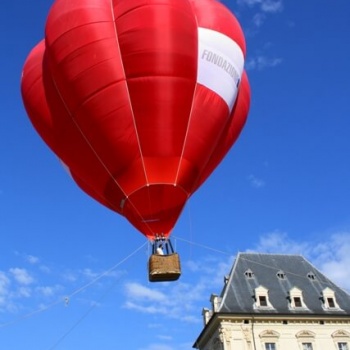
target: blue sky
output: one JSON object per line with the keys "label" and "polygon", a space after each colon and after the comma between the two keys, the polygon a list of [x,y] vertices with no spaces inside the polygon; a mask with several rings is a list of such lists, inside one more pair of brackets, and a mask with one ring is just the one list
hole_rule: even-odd
{"label": "blue sky", "polygon": [[246,65],[252,88],[252,106],[247,124],[239,140],[219,168],[190,200],[173,232],[173,242],[182,258],[183,274],[179,282],[156,284],[148,283],[146,267],[149,251],[146,241],[126,220],[102,207],[79,190],[32,128],[22,105],[20,93],[21,68],[29,51],[43,36],[45,19],[52,0],[6,2],[1,13],[1,55],[0,152],[2,158],[0,173],[0,341],[5,350],[92,349],[175,350],[190,349],[202,328],[201,309],[209,306],[210,293],[221,293],[223,278],[229,271],[235,255],[240,251],[249,251],[302,254],[341,287],[350,291],[350,137],[350,70],[349,66],[350,4],[347,0],[310,0],[298,1],[276,0],[248,0],[224,1],[238,17],[245,32],[248,52]]}

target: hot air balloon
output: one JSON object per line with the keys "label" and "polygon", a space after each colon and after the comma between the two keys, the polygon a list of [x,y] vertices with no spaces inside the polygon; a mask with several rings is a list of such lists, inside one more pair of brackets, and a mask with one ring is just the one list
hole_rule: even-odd
{"label": "hot air balloon", "polygon": [[90,196],[108,208],[123,216],[140,232],[152,241],[162,240],[167,246],[169,237],[187,201],[219,164],[239,136],[247,118],[250,101],[250,91],[248,79],[244,70],[245,42],[242,30],[235,16],[217,0],[56,0],[49,13],[45,29],[45,37],[30,53],[24,65],[21,86],[24,105],[34,127],[45,142],[63,163],[78,186]]}

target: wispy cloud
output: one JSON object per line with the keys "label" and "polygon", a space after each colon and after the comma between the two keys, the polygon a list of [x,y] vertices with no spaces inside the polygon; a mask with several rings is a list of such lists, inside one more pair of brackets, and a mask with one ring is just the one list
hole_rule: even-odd
{"label": "wispy cloud", "polygon": [[10,284],[10,280],[7,276],[3,271],[0,271],[0,309],[6,305],[6,301],[8,297],[9,293]]}
{"label": "wispy cloud", "polygon": [[143,313],[157,315],[161,315],[167,318],[176,319],[189,324],[202,322],[198,314],[202,307],[203,300],[207,300],[212,292],[222,288],[223,278],[229,271],[233,261],[233,257],[220,258],[209,256],[201,260],[193,261],[183,261],[183,268],[193,275],[192,282],[188,283],[180,281],[176,283],[167,283],[155,284],[151,286],[144,286],[143,284],[134,282],[126,283],[124,288],[125,296],[124,308]]}
{"label": "wispy cloud", "polygon": [[263,180],[259,178],[254,175],[253,176],[252,174],[248,176],[248,180],[250,183],[252,187],[257,188],[261,188],[265,186],[265,181],[263,181]]}
{"label": "wispy cloud", "polygon": [[283,62],[282,58],[270,58],[266,56],[260,55],[255,57],[251,58],[246,62],[245,66],[247,70],[262,70],[267,68],[271,68],[275,67],[279,65]]}
{"label": "wispy cloud", "polygon": [[180,344],[175,345],[177,346],[173,346],[163,343],[165,344],[159,343],[153,343],[145,347],[139,348],[136,350],[185,350],[189,349],[192,347],[192,343]]}
{"label": "wispy cloud", "polygon": [[[205,288],[205,284],[199,280],[199,283],[194,286],[191,284],[180,282],[174,285],[168,284],[163,284],[160,286],[150,287],[146,287],[138,283],[128,283],[125,288],[126,300],[124,304],[125,308],[149,314],[158,314],[169,318],[181,320],[189,323],[198,322],[198,317],[195,317],[197,312],[195,304],[203,298],[203,291]],[[183,298],[185,294],[187,298]]]}
{"label": "wispy cloud", "polygon": [[[70,269],[66,272],[52,266],[50,269],[45,266],[38,257],[31,255],[14,252],[15,255],[21,258],[21,261],[26,263],[25,267],[11,267],[6,270],[0,271],[0,312],[18,313],[33,312],[42,308],[46,309],[45,305],[55,303],[60,301],[64,302],[64,296],[76,295],[90,287],[95,286],[99,291],[102,284],[102,277],[104,281],[119,278],[121,273],[114,270],[105,272],[100,270],[94,270],[90,267],[73,270]],[[83,299],[79,299],[80,304]]]}
{"label": "wispy cloud", "polygon": [[17,283],[24,285],[29,285],[33,283],[34,281],[34,279],[26,269],[22,268],[10,268],[9,272],[13,277]]}
{"label": "wispy cloud", "polygon": [[279,12],[283,10],[283,1],[281,0],[238,0],[237,3],[241,6],[248,6],[252,8],[257,6],[259,10],[263,12],[270,13],[274,13]]}
{"label": "wispy cloud", "polygon": [[238,6],[242,9],[247,9],[252,12],[252,18],[251,23],[253,26],[253,28],[246,28],[247,32],[246,34],[252,35],[256,34],[258,29],[264,24],[267,19],[269,15],[278,13],[283,10],[283,0],[238,0],[237,2]]}
{"label": "wispy cloud", "polygon": [[27,262],[34,265],[35,264],[39,263],[40,259],[38,257],[31,255],[26,255],[25,258]]}
{"label": "wispy cloud", "polygon": [[350,232],[343,232],[330,234],[326,240],[322,242],[316,242],[304,240],[299,241],[291,239],[286,232],[275,231],[261,236],[258,244],[254,247],[253,251],[263,252],[285,254],[299,254],[304,256],[336,284],[345,289],[350,290],[350,269],[347,267],[350,266]]}

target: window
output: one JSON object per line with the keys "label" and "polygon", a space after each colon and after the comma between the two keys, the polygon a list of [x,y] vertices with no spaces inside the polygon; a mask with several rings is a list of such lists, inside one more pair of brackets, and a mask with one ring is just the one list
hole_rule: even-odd
{"label": "window", "polygon": [[290,303],[289,304],[289,308],[292,310],[298,308],[300,308],[307,309],[307,305],[305,303],[303,299],[303,294],[302,290],[296,287],[294,287],[288,292],[289,296],[288,298]]}
{"label": "window", "polygon": [[265,343],[265,350],[276,350],[276,344],[274,343]]}
{"label": "window", "polygon": [[269,299],[268,291],[269,290],[264,287],[260,285],[259,287],[255,288],[254,298],[255,302],[253,305],[254,309],[258,309],[261,308],[266,310],[269,309],[274,309]]}
{"label": "window", "polygon": [[259,296],[259,302],[260,306],[265,307],[263,306],[267,306],[267,301],[266,296]]}
{"label": "window", "polygon": [[246,278],[250,279],[254,277],[254,272],[253,274],[252,270],[248,269],[249,270],[245,271],[245,274]]}
{"label": "window", "polygon": [[341,311],[341,310],[336,300],[336,297],[335,292],[331,289],[327,287],[322,292],[322,293],[323,307],[325,309],[330,309],[338,311],[338,310]]}
{"label": "window", "polygon": [[348,344],[345,342],[339,342],[338,345],[338,350],[349,350]]}
{"label": "window", "polygon": [[302,343],[302,349],[305,350],[313,350],[312,343]]}
{"label": "window", "polygon": [[279,271],[278,271],[276,275],[277,275],[278,278],[284,280],[286,277],[285,273],[281,270]]}
{"label": "window", "polygon": [[294,297],[294,306],[297,307],[302,307],[302,305],[301,298],[299,297]]}
{"label": "window", "polygon": [[309,279],[314,281],[316,278],[315,274],[313,272],[309,272],[307,275],[307,276]]}
{"label": "window", "polygon": [[327,303],[328,301],[329,308],[335,308],[335,303],[333,298],[327,298]]}

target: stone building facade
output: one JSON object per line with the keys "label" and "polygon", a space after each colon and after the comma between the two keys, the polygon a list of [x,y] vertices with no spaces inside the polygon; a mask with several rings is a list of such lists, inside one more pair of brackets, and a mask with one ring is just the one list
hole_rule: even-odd
{"label": "stone building facade", "polygon": [[229,276],[225,278],[225,284],[221,295],[211,295],[211,309],[203,309],[204,328],[192,347],[201,350],[350,350],[350,295],[331,281],[300,255],[284,255],[270,254],[240,253],[237,257]]}

